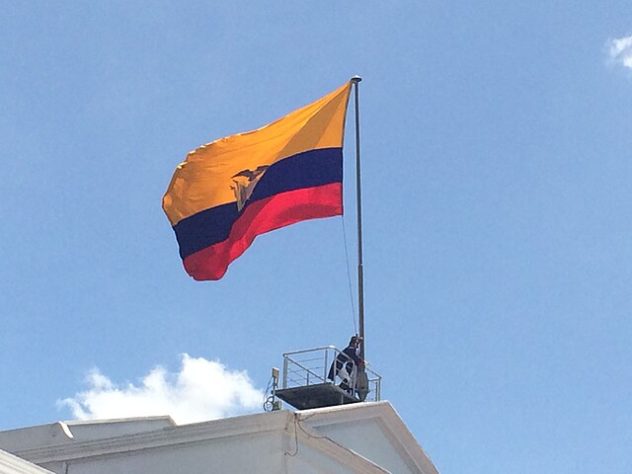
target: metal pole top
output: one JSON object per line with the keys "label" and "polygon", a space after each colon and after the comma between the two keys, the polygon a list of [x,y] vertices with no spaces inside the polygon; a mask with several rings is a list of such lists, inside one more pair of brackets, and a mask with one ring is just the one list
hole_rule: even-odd
{"label": "metal pole top", "polygon": [[353,83],[357,83],[356,84],[362,81],[362,77],[355,75],[349,80]]}

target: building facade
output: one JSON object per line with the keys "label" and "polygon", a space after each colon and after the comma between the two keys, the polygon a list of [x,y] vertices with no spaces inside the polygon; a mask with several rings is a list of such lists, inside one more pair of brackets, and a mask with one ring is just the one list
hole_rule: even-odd
{"label": "building facade", "polygon": [[[170,417],[157,417],[81,422],[64,422],[0,432],[0,448],[6,452],[0,458],[0,473],[110,474],[115,473],[195,474],[218,473],[342,473],[370,473],[438,474],[436,469],[389,402],[375,402],[297,411],[284,410],[177,426]],[[13,461],[15,471],[1,462],[5,458]]]}

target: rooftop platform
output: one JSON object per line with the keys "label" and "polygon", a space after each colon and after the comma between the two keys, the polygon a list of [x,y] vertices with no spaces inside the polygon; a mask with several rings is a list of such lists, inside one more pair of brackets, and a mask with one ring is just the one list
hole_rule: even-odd
{"label": "rooftop platform", "polygon": [[340,377],[329,378],[331,368],[333,363],[337,360],[352,364],[348,356],[334,346],[326,346],[312,349],[290,352],[283,354],[284,360],[281,387],[274,392],[276,396],[290,405],[300,410],[319,408],[357,403],[364,401],[380,401],[381,376],[369,368],[365,368],[367,394],[363,393],[358,382],[359,378],[356,374],[349,380],[346,389]]}
{"label": "rooftop platform", "polygon": [[333,383],[322,383],[283,389],[279,389],[275,392],[277,397],[294,407],[301,410],[333,406],[361,402],[358,398],[352,396]]}

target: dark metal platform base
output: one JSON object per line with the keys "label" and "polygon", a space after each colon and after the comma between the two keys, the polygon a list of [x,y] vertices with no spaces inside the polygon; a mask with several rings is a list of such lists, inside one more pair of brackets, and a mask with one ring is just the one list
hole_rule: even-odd
{"label": "dark metal platform base", "polygon": [[305,386],[290,388],[276,390],[276,396],[297,409],[301,410],[326,407],[360,402],[360,400],[350,395],[336,385],[329,383],[324,383]]}

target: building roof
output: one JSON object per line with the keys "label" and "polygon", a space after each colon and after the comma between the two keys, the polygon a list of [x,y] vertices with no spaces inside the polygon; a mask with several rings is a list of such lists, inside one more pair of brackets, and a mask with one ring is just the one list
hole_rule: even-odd
{"label": "building roof", "polygon": [[0,447],[12,452],[20,451],[26,449],[35,449],[53,446],[73,445],[83,441],[95,440],[153,431],[167,427],[177,426],[170,416],[159,416],[157,417],[143,417],[101,420],[86,420],[60,421],[54,423],[5,431],[0,431]]}
{"label": "building roof", "polygon": [[52,472],[27,461],[19,457],[0,449],[0,473],[7,474],[50,474]]}
{"label": "building roof", "polygon": [[292,452],[302,446],[304,452],[315,452],[351,472],[375,473],[404,472],[436,474],[437,470],[389,402],[372,402],[292,412],[284,410],[182,425],[176,425],[170,417],[136,418],[82,422],[64,422],[0,432],[0,447],[34,463],[49,466],[58,463],[82,462],[88,459],[102,459],[182,446],[209,445],[269,435],[284,438],[287,451],[278,455],[293,456]]}

